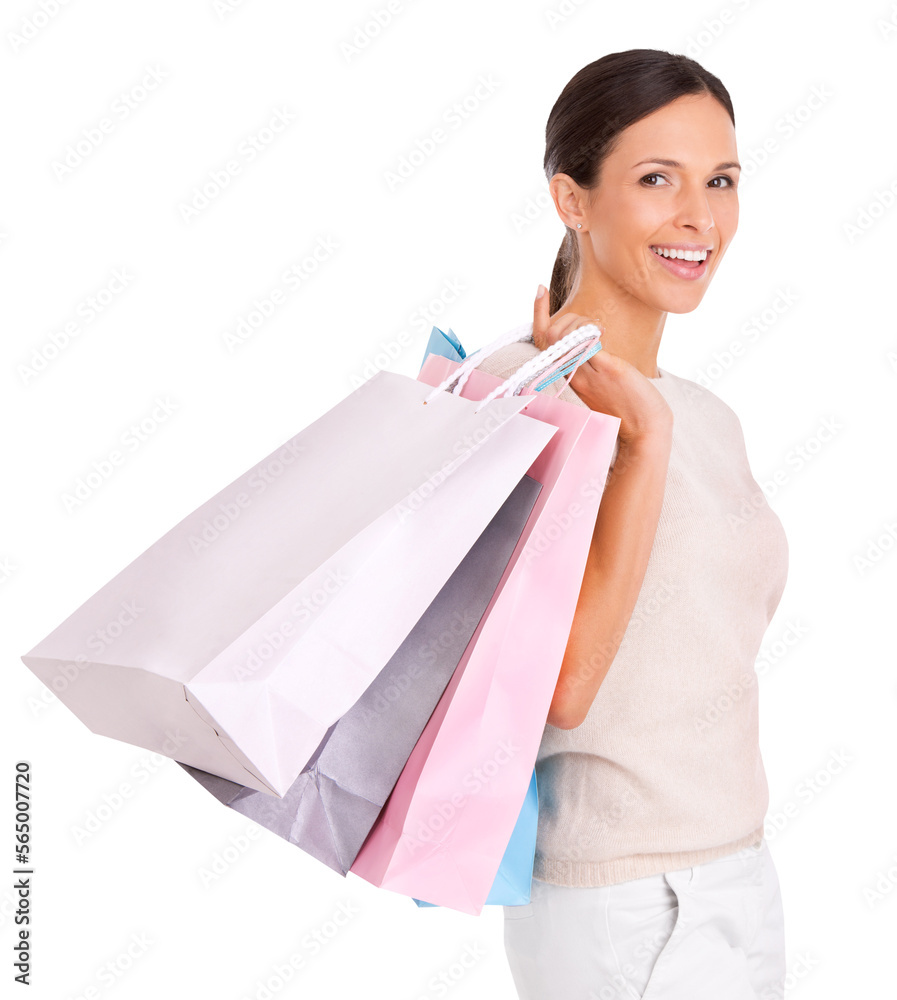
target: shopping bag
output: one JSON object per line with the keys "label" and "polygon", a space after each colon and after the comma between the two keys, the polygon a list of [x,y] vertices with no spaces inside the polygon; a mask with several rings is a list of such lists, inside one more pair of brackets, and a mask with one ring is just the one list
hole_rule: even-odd
{"label": "shopping bag", "polygon": [[335,721],[345,714],[389,660],[555,431],[521,412],[527,399],[507,396],[483,403],[445,392],[428,401],[430,386],[407,376],[381,370],[351,394],[185,518],[113,578],[21,659],[92,731],[150,749],[219,776],[280,797],[285,794]]}
{"label": "shopping bag", "polygon": [[[526,412],[557,427],[558,432],[528,470],[544,487],[494,598],[350,871],[376,885],[468,913],[479,913],[486,900],[528,787],[571,627],[601,495],[611,461],[620,420],[535,391]],[[464,365],[434,356],[428,358],[419,377],[439,387]],[[502,382],[477,369],[469,370],[462,392],[486,401]]]}
{"label": "shopping bag", "polygon": [[385,667],[350,710],[334,724],[311,759],[283,798],[276,798],[187,765],[180,766],[223,803],[284,838],[343,875],[347,873],[459,661],[496,588],[542,486],[528,475],[523,477]]}
{"label": "shopping bag", "polygon": [[[500,863],[496,876],[485,903],[489,905],[525,905],[531,901],[532,878],[538,827],[538,804],[537,777],[534,769],[521,809]],[[433,907],[438,905],[415,899],[415,903],[420,907]]]}
{"label": "shopping bag", "polygon": [[447,334],[433,326],[424,354],[422,365],[430,354],[435,354],[453,360],[465,360],[466,354],[457,337],[450,328]]}
{"label": "shopping bag", "polygon": [[[536,773],[534,769],[530,784],[522,807],[501,861],[495,880],[486,901],[486,905],[517,905],[529,903],[538,823],[538,801]],[[467,355],[457,336],[450,329],[447,335],[434,326],[431,333],[424,359],[431,353],[456,361],[463,361]],[[540,387],[550,384],[562,374],[560,370],[551,378],[543,377]],[[414,899],[418,906],[434,907],[437,905]]]}

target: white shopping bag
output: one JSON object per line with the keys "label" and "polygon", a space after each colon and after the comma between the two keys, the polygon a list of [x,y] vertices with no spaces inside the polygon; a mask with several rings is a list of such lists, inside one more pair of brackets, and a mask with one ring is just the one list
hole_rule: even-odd
{"label": "white shopping bag", "polygon": [[[351,707],[387,663],[555,431],[520,412],[532,397],[508,396],[482,403],[444,391],[432,397],[432,388],[408,376],[382,371],[187,517],[121,571],[21,659],[94,732],[144,747],[262,792],[284,796],[333,723]],[[112,641],[96,643],[99,630]]]}

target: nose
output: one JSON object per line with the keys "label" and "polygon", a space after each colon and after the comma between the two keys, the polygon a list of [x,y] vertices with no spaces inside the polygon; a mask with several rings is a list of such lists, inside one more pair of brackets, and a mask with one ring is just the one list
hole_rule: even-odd
{"label": "nose", "polygon": [[680,227],[693,229],[697,233],[705,233],[713,228],[714,222],[707,192],[702,183],[683,185],[677,207],[675,223]]}

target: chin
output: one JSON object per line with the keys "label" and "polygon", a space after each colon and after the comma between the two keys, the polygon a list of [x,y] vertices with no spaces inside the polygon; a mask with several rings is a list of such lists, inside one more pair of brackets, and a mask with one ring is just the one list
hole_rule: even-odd
{"label": "chin", "polygon": [[678,294],[672,293],[668,290],[659,290],[657,294],[641,301],[658,311],[675,314],[683,314],[692,312],[699,306],[707,290],[705,285],[703,289],[678,290]]}
{"label": "chin", "polygon": [[695,300],[691,300],[687,303],[675,302],[660,305],[660,309],[668,313],[679,314],[689,313],[695,310],[700,304],[703,298],[703,294],[701,297]]}

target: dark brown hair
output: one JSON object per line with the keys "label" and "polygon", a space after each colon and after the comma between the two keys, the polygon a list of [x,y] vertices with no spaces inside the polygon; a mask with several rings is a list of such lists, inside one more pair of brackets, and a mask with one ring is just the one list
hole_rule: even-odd
{"label": "dark brown hair", "polygon": [[[582,68],[566,85],[551,110],[546,126],[546,144],[543,164],[548,180],[556,173],[566,173],[583,188],[592,189],[599,183],[601,163],[614,149],[621,132],[629,126],[682,96],[706,93],[717,99],[735,124],[733,107],[727,90],[718,78],[687,56],[654,49],[632,49],[606,55]],[[579,267],[579,250],[577,232],[568,226],[553,268],[550,286],[550,314],[557,312],[569,295]]]}

